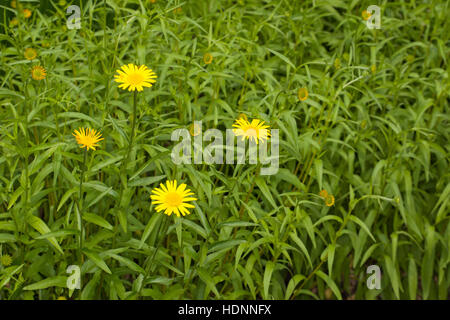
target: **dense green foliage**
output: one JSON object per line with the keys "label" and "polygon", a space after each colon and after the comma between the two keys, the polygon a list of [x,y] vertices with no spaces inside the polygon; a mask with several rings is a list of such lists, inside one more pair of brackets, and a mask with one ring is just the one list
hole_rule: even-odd
{"label": "dense green foliage", "polygon": [[[66,9],[71,1],[42,1],[19,1],[32,12],[31,18],[19,17],[17,26],[9,24],[18,12],[7,3],[1,6],[0,63],[0,255],[13,258],[0,265],[0,299],[55,299],[61,296],[80,299],[448,299],[450,282],[449,169],[449,1],[383,1],[378,4],[381,8],[381,29],[368,29],[361,15],[371,1],[261,1],[255,0],[193,1],[133,0],[81,1],[81,29],[68,30]],[[280,132],[280,170],[273,176],[260,176],[258,164],[173,164],[171,133],[178,128],[188,128],[195,119],[203,121],[203,131],[214,127],[225,132],[242,112],[250,119],[259,118]],[[186,183],[198,199],[191,214],[180,218],[157,213],[150,199],[150,191],[169,178]],[[137,95],[137,124],[129,161],[125,161],[133,117],[133,93],[119,89],[113,79],[117,69],[127,63],[145,64],[159,75],[156,84]],[[100,130],[104,138],[96,151],[88,151],[81,215],[79,208],[79,187],[84,156],[71,133],[80,126]],[[67,267],[82,262],[81,291],[66,288]],[[369,265],[381,267],[381,290],[369,290],[366,283]],[[39,64],[47,70],[46,80],[32,80],[30,68]],[[325,190],[336,198],[333,206],[327,206],[318,192]],[[39,57],[31,62],[24,58],[25,48],[36,48]],[[296,91],[304,86],[310,93],[305,101],[299,101]],[[214,56],[210,65],[203,62],[206,52]]]}

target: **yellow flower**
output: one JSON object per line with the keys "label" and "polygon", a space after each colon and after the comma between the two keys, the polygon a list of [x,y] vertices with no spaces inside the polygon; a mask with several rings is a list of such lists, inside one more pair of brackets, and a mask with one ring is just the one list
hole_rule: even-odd
{"label": "yellow flower", "polygon": [[27,48],[24,53],[25,58],[28,60],[32,60],[36,58],[37,57],[37,53],[35,49],[31,48]]}
{"label": "yellow flower", "polygon": [[80,128],[78,129],[80,130],[74,130],[74,133],[72,133],[75,137],[77,141],[77,142],[80,146],[80,148],[84,148],[85,146],[86,150],[90,150],[89,149],[95,150],[95,149],[98,145],[97,143],[102,140],[104,139],[102,137],[101,139],[101,134],[94,129],[86,128],[88,129]]}
{"label": "yellow flower", "polygon": [[299,88],[297,94],[298,98],[300,101],[304,101],[306,100],[308,96],[308,92],[307,88],[303,87],[304,88]]}
{"label": "yellow flower", "polygon": [[195,136],[199,135],[202,131],[202,127],[199,125],[195,123],[191,124],[189,128],[189,133],[190,131],[191,136]]}
{"label": "yellow flower", "polygon": [[253,140],[258,144],[259,140],[263,142],[269,138],[271,134],[270,133],[269,126],[267,125],[263,126],[264,122],[258,119],[253,119],[251,123],[247,120],[242,118],[238,118],[232,126],[238,129],[232,129],[236,136],[242,136],[242,140],[246,139]]}
{"label": "yellow flower", "polygon": [[129,91],[143,91],[143,87],[151,87],[157,77],[155,73],[144,65],[142,65],[139,67],[133,64],[129,64],[121,67],[122,70],[117,70],[118,75],[115,75],[115,81],[122,84],[118,86],[126,91],[127,87]]}
{"label": "yellow flower", "polygon": [[6,254],[5,254],[1,256],[0,259],[1,264],[6,267],[10,265],[11,265],[12,261],[12,259],[10,255]]}
{"label": "yellow flower", "polygon": [[24,17],[27,18],[31,17],[32,14],[30,10],[28,9],[24,9],[23,12]]}
{"label": "yellow flower", "polygon": [[61,296],[56,299],[58,300],[67,300],[67,298],[63,296]]}
{"label": "yellow flower", "polygon": [[11,6],[12,8],[16,8],[16,1],[14,0],[12,1],[11,2]]}
{"label": "yellow flower", "polygon": [[156,0],[149,0],[149,2],[153,4],[156,3]]}
{"label": "yellow flower", "polygon": [[205,53],[203,57],[203,60],[205,64],[210,64],[213,60],[213,56],[209,53]]}
{"label": "yellow flower", "polygon": [[14,26],[18,25],[19,22],[17,18],[12,18],[14,19],[11,19],[9,23],[11,25],[9,26]]}
{"label": "yellow flower", "polygon": [[362,15],[363,19],[367,21],[371,16],[371,13],[369,11],[365,10],[362,12]]}
{"label": "yellow flower", "polygon": [[167,180],[165,186],[162,182],[160,185],[160,188],[156,188],[152,190],[153,194],[149,197],[152,199],[152,203],[156,205],[156,211],[160,212],[164,210],[164,214],[166,214],[169,216],[174,212],[180,218],[180,212],[183,216],[190,213],[186,208],[194,208],[194,205],[185,202],[198,200],[195,198],[190,196],[194,195],[190,189],[186,189],[186,184],[180,184],[177,188],[177,181],[175,180],[171,181]]}
{"label": "yellow flower", "polygon": [[330,207],[334,205],[335,201],[335,199],[333,195],[328,194],[325,198],[325,202],[326,206]]}
{"label": "yellow flower", "polygon": [[33,66],[31,70],[32,78],[35,80],[42,80],[46,78],[46,70],[41,66]]}
{"label": "yellow flower", "polygon": [[320,191],[319,195],[320,197],[325,198],[328,196],[328,192],[324,189]]}

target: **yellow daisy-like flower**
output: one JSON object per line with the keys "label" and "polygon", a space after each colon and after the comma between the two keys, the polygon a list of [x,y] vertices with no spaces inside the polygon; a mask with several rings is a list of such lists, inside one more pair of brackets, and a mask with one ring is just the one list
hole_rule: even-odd
{"label": "yellow daisy-like flower", "polygon": [[369,11],[365,10],[362,12],[362,15],[363,19],[367,21],[371,16],[371,13]]}
{"label": "yellow daisy-like flower", "polygon": [[46,78],[46,70],[41,66],[34,66],[33,68],[32,66],[31,72],[32,78],[35,80],[42,80]]}
{"label": "yellow daisy-like flower", "polygon": [[199,135],[202,131],[202,127],[199,125],[195,123],[191,124],[189,128],[189,133],[190,131],[191,136],[195,136]]}
{"label": "yellow daisy-like flower", "polygon": [[1,256],[0,261],[3,266],[7,267],[7,266],[11,265],[12,261],[12,259],[10,255],[6,254],[5,254]]}
{"label": "yellow daisy-like flower", "polygon": [[37,56],[37,51],[35,49],[31,48],[27,48],[24,53],[24,55],[26,59],[31,61],[32,60],[36,58]]}
{"label": "yellow daisy-like flower", "polygon": [[117,70],[118,75],[115,75],[114,81],[121,83],[118,87],[125,90],[128,88],[129,91],[143,91],[143,87],[151,87],[156,81],[157,75],[150,69],[143,65],[139,67],[133,64],[129,64],[121,67],[122,70]]}
{"label": "yellow daisy-like flower", "polygon": [[238,136],[242,136],[242,140],[246,139],[253,140],[258,144],[259,141],[263,142],[269,138],[271,134],[270,133],[269,126],[267,125],[264,126],[264,121],[257,119],[253,119],[251,123],[247,120],[242,118],[238,118],[232,126],[238,129],[233,129],[234,134]]}
{"label": "yellow daisy-like flower", "polygon": [[205,53],[203,57],[203,60],[205,64],[210,64],[213,60],[213,56],[209,53]]}
{"label": "yellow daisy-like flower", "polygon": [[297,94],[298,98],[300,101],[304,101],[306,100],[308,96],[308,92],[307,88],[303,87],[304,88],[299,88]]}
{"label": "yellow daisy-like flower", "polygon": [[152,195],[150,196],[153,204],[157,205],[155,209],[158,213],[162,211],[169,216],[174,213],[180,218],[180,212],[183,216],[191,213],[186,208],[193,208],[195,206],[186,202],[198,200],[191,196],[195,194],[189,189],[186,189],[186,184],[180,184],[177,188],[177,181],[175,180],[171,181],[167,180],[165,186],[162,182],[160,185],[160,188],[156,188],[152,190]]}
{"label": "yellow daisy-like flower", "polygon": [[29,9],[24,9],[23,12],[24,17],[27,18],[31,17],[32,13]]}
{"label": "yellow daisy-like flower", "polygon": [[328,192],[324,189],[320,191],[319,195],[320,197],[325,198],[328,196]]}
{"label": "yellow daisy-like flower", "polygon": [[77,141],[77,142],[80,146],[80,148],[84,148],[85,146],[86,150],[90,150],[89,149],[95,150],[95,147],[97,147],[99,141],[103,140],[103,138],[101,138],[101,134],[94,129],[86,128],[88,129],[80,128],[78,129],[80,130],[74,130],[74,133],[72,133],[75,137]]}
{"label": "yellow daisy-like flower", "polygon": [[325,205],[329,207],[333,206],[335,202],[335,199],[333,195],[328,194],[325,198]]}

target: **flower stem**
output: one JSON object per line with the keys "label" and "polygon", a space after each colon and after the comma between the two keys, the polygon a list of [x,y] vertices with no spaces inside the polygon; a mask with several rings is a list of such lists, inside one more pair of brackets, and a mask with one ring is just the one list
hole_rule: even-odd
{"label": "flower stem", "polygon": [[163,218],[163,222],[160,223],[157,231],[157,235],[159,234],[162,229],[163,231],[159,236],[158,243],[157,241],[156,247],[152,255],[145,268],[145,274],[141,285],[138,294],[139,297],[141,293],[150,272],[150,269],[153,263],[153,261],[158,251],[164,237],[167,231],[167,221],[169,218],[164,216]]}
{"label": "flower stem", "polygon": [[79,203],[78,207],[79,211],[80,231],[79,240],[79,264],[81,268],[81,266],[83,262],[83,254],[82,254],[84,230],[83,219],[83,196],[82,185],[83,183],[86,170],[87,154],[87,148],[85,148],[84,151],[83,163],[82,165],[80,178],[79,191]]}
{"label": "flower stem", "polygon": [[[133,101],[132,126],[127,152],[125,158],[124,158],[120,169],[120,173],[119,177],[122,181],[118,200],[119,202],[118,207],[120,208],[121,206],[124,189],[127,185],[128,181],[128,177],[126,171],[130,155],[133,145],[135,132],[137,113],[137,93],[138,92],[134,91]],[[118,221],[116,217],[116,222],[114,230],[115,233],[117,230],[117,225]],[[115,244],[115,236],[113,242],[113,249]],[[124,228],[123,227],[124,231],[128,228]]]}

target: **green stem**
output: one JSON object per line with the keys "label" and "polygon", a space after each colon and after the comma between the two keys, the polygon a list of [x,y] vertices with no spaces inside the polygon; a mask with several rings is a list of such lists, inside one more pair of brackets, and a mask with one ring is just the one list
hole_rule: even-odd
{"label": "green stem", "polygon": [[164,238],[167,231],[167,227],[166,229],[168,217],[163,217],[164,221],[160,223],[157,231],[157,236],[162,228],[163,232],[160,235],[155,249],[152,255],[145,268],[145,274],[141,285],[138,294],[138,296],[140,296],[143,288],[147,279],[148,278],[153,261],[158,251],[163,239]]}
{"label": "green stem", "polygon": [[[119,178],[122,180],[119,197],[119,203],[118,207],[120,208],[121,206],[124,188],[127,186],[128,178],[126,172],[126,170],[133,145],[135,132],[137,113],[137,93],[138,92],[134,91],[133,102],[132,127],[127,152],[125,158],[124,158],[121,166]],[[114,232],[117,233],[117,224],[118,220],[116,216]],[[113,242],[113,249],[115,245],[115,236]]]}
{"label": "green stem", "polygon": [[87,148],[84,149],[83,164],[81,170],[79,189],[79,204],[78,206],[80,226],[79,245],[79,266],[81,267],[83,263],[83,252],[82,254],[83,244],[84,229],[83,218],[83,194],[82,185],[83,183],[86,170],[87,154]]}

